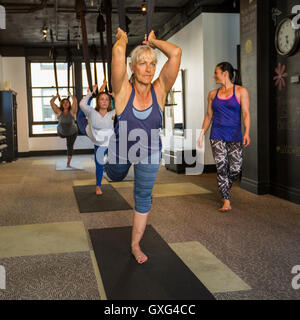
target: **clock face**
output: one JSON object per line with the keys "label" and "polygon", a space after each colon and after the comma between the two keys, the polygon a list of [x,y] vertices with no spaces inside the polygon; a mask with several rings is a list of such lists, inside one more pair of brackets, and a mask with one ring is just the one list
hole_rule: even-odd
{"label": "clock face", "polygon": [[296,39],[296,30],[294,29],[292,25],[292,21],[288,18],[283,21],[278,27],[277,34],[277,39],[276,44],[278,52],[283,55],[286,55],[290,53],[294,47]]}

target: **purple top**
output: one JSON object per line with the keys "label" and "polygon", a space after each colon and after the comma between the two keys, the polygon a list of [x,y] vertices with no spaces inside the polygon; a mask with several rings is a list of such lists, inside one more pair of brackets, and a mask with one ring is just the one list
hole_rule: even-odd
{"label": "purple top", "polygon": [[152,105],[145,110],[140,111],[133,106],[133,103],[135,95],[135,90],[132,83],[132,91],[128,102],[122,114],[119,116],[114,130],[115,134],[111,137],[110,142],[109,150],[113,156],[117,156],[117,159],[128,160],[132,163],[135,158],[139,157],[143,158],[160,151],[162,146],[159,129],[162,127],[162,112],[157,100],[154,88],[151,84]]}
{"label": "purple top", "polygon": [[233,95],[227,99],[218,97],[219,90],[218,88],[217,93],[212,103],[213,115],[212,126],[211,128],[210,139],[221,140],[229,142],[242,142],[241,123],[241,107],[240,103],[235,94],[235,84],[233,90]]}

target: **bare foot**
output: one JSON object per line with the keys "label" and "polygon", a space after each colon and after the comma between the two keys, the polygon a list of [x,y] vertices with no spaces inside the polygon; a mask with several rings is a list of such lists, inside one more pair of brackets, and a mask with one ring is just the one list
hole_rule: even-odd
{"label": "bare foot", "polygon": [[217,209],[221,212],[226,212],[232,210],[232,208],[230,204],[230,202],[231,201],[222,199],[223,203],[224,203],[222,207],[223,208]]}
{"label": "bare foot", "polygon": [[96,194],[98,195],[102,195],[103,193],[100,187],[101,186],[96,186]]}
{"label": "bare foot", "polygon": [[136,260],[139,264],[145,263],[148,259],[148,258],[141,250],[139,245],[132,247],[132,253]]}
{"label": "bare foot", "polygon": [[69,168],[71,168],[71,166],[69,162],[67,164],[68,169]]}

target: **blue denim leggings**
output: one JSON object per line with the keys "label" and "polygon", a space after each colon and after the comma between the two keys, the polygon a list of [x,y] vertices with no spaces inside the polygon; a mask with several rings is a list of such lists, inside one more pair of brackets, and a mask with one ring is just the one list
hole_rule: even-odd
{"label": "blue denim leggings", "polygon": [[[134,164],[134,189],[135,211],[141,213],[145,213],[149,212],[151,207],[152,201],[152,191],[159,167],[160,166],[161,152],[157,153],[158,161],[155,161],[155,163],[143,163],[139,162]],[[114,181],[122,181],[126,176],[132,164],[128,160],[128,163],[124,164],[111,164],[107,163],[104,165],[104,169],[109,178]]]}
{"label": "blue denim leggings", "polygon": [[[96,145],[94,145],[94,157],[96,168],[96,185],[101,187],[104,168],[103,163],[104,155],[107,149],[107,147],[100,147]],[[86,127],[88,123],[88,121],[86,118],[85,114],[80,110],[77,116],[77,123],[79,128],[82,133],[86,135]]]}
{"label": "blue denim leggings", "polygon": [[104,168],[103,162],[104,160],[104,156],[107,149],[107,147],[103,147],[95,145],[94,148],[94,157],[96,168],[96,185],[101,187],[103,174]]}

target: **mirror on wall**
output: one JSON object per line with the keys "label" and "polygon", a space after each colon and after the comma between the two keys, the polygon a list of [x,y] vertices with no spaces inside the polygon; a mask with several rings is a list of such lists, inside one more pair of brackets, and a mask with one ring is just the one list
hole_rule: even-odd
{"label": "mirror on wall", "polygon": [[181,69],[178,74],[177,78],[172,88],[169,92],[167,96],[165,105],[164,122],[164,129],[169,130],[174,130],[174,134],[180,134],[178,135],[184,134],[185,124],[185,74],[186,70]]}

